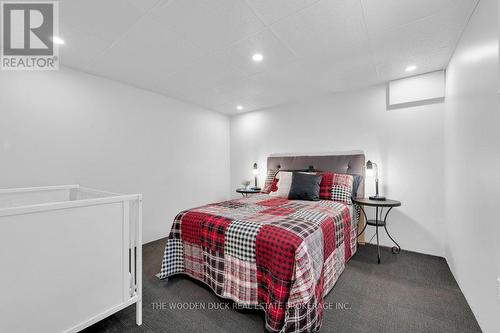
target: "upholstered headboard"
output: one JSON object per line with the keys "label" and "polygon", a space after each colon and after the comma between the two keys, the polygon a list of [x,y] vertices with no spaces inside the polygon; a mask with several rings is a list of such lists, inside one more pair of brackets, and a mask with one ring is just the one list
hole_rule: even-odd
{"label": "upholstered headboard", "polygon": [[307,155],[294,156],[287,156],[273,155],[267,158],[267,169],[296,170],[306,170],[312,167],[317,171],[327,171],[355,175],[359,175],[363,177],[358,189],[357,196],[360,197],[364,197],[365,185],[364,179],[365,177],[365,155],[362,153],[355,153],[351,154],[327,155],[305,156]]}

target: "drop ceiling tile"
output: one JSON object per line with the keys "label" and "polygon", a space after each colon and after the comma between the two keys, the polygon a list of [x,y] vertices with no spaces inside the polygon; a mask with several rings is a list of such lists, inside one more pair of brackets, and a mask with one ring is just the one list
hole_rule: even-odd
{"label": "drop ceiling tile", "polygon": [[[346,91],[352,89],[365,87],[373,85],[381,82],[378,74],[377,69],[374,65],[370,64],[365,64],[352,67],[347,71],[332,72],[332,76],[328,76],[329,80],[323,85],[327,87],[330,92],[337,92]],[[321,77],[324,81],[325,76]]]}
{"label": "drop ceiling tile", "polygon": [[444,48],[448,48],[455,44],[460,35],[460,30],[454,25],[447,20],[447,14],[439,14],[390,30],[383,31],[373,35],[371,40],[372,44],[372,49],[377,62],[390,60],[394,56],[399,57],[403,55],[414,54],[422,54],[435,52]]}
{"label": "drop ceiling tile", "polygon": [[[319,90],[315,87],[309,86],[306,81],[304,75],[294,76],[290,70],[282,68],[252,76],[242,80],[232,82],[219,86],[214,89],[215,93],[219,95],[228,103],[235,106],[240,105],[244,106],[246,111],[260,109],[298,100],[317,93]],[[289,69],[292,64],[285,67]]]}
{"label": "drop ceiling tile", "polygon": [[169,75],[162,75],[155,80],[155,84],[162,93],[175,98],[221,112],[217,107],[220,106],[227,110],[229,105],[213,88],[217,85],[223,85],[229,82],[240,82],[244,79],[244,75],[230,66],[221,62],[218,59],[208,56],[197,59],[190,67]]}
{"label": "drop ceiling tile", "polygon": [[161,80],[161,84],[168,86],[174,85],[178,87],[201,87],[206,90],[225,83],[244,79],[245,75],[241,72],[228,64],[223,62],[212,56],[203,56],[193,61],[187,68],[169,75],[162,76]]}
{"label": "drop ceiling tile", "polygon": [[84,33],[75,28],[65,25],[61,25],[59,29],[60,33],[59,34],[61,38],[65,41],[64,45],[59,46],[59,57],[62,65],[77,68],[83,68],[90,64],[94,60],[103,53],[105,49],[111,45],[111,43],[90,35]]}
{"label": "drop ceiling tile", "polygon": [[[272,69],[294,61],[296,58],[292,52],[268,29],[265,30],[239,42],[224,50],[216,52],[215,56],[225,63],[229,64],[248,75],[254,74]],[[264,58],[262,62],[257,63],[252,60],[252,54],[259,53],[263,54]]]}
{"label": "drop ceiling tile", "polygon": [[[382,62],[388,63],[393,57],[400,58],[404,56],[415,58],[414,55],[420,54],[425,55],[440,52],[445,49],[450,51],[449,58],[454,48],[469,17],[472,12],[477,1],[473,0],[458,0],[444,10],[411,23],[394,28],[383,30],[372,31],[371,36],[371,46],[377,63]],[[408,61],[418,61],[418,59],[408,59]]]}
{"label": "drop ceiling tile", "polygon": [[346,72],[361,65],[365,65],[374,67],[372,56],[365,46],[355,45],[345,45],[339,52],[330,55],[305,57],[289,63],[278,66],[257,75],[251,76],[255,80],[260,79],[259,85],[274,84],[274,86],[268,89],[287,89],[291,98],[295,98],[301,95],[308,96],[329,91],[331,91],[330,87],[331,79],[323,79],[327,73],[337,68],[339,72]]}
{"label": "drop ceiling tile", "polygon": [[367,35],[364,26],[361,7],[359,1],[345,0],[340,0],[336,1],[322,1],[282,20],[271,26],[278,38],[285,43],[300,57],[317,56],[323,56],[329,54],[334,54],[340,50],[347,44],[356,44],[367,43]]}
{"label": "drop ceiling tile", "polygon": [[379,32],[386,29],[395,27],[410,23],[434,14],[451,6],[454,0],[421,0],[417,1],[413,0],[361,0],[367,25],[370,32]]}
{"label": "drop ceiling tile", "polygon": [[127,1],[117,0],[108,0],[104,1],[94,0],[65,0],[59,2],[60,11],[59,15],[61,24],[65,25],[74,26],[83,32],[107,41],[113,41],[125,33],[134,23],[138,21],[142,14],[142,11]]}
{"label": "drop ceiling tile", "polygon": [[90,65],[95,70],[99,69],[108,73],[128,71],[134,71],[141,77],[149,77],[152,82],[159,76],[163,76],[180,70],[192,64],[199,56],[200,50],[191,43],[174,33],[164,29],[157,23],[151,20],[146,17],[133,27],[124,37],[119,40],[109,49],[94,63]]}
{"label": "drop ceiling tile", "polygon": [[248,4],[253,8],[259,17],[263,20],[265,24],[269,25],[298,11],[303,9],[319,1],[319,0],[251,0],[247,0]]}
{"label": "drop ceiling tile", "polygon": [[130,3],[135,7],[139,9],[144,13],[148,12],[150,10],[155,6],[159,5],[169,0],[125,0]]}
{"label": "drop ceiling tile", "polygon": [[155,9],[155,19],[168,29],[172,29],[196,44],[206,50],[213,50],[226,47],[235,42],[251,35],[259,31],[264,28],[263,24],[244,0],[218,0],[214,1],[202,0],[171,0]]}
{"label": "drop ceiling tile", "polygon": [[327,57],[325,58],[317,59],[313,67],[312,65],[310,70],[314,73],[312,81],[316,85],[329,92],[346,90],[352,87],[361,87],[373,84],[373,82],[379,79],[377,74],[376,67],[369,57],[356,57],[340,60],[342,61],[332,61]]}
{"label": "drop ceiling tile", "polygon": [[469,18],[473,13],[475,8],[479,2],[479,0],[454,0],[452,4],[444,10],[435,15],[443,19],[443,24],[449,25],[456,29],[461,33],[465,27],[468,22]]}
{"label": "drop ceiling tile", "polygon": [[199,56],[199,51],[195,46],[181,38],[176,34],[159,28],[156,22],[145,19],[135,26],[128,34],[113,45],[103,54],[84,69],[88,72],[107,77],[147,89],[157,91],[161,89],[160,80],[170,74],[174,73],[191,64]]}
{"label": "drop ceiling tile", "polygon": [[298,100],[308,96],[323,92],[325,89],[317,82],[318,74],[325,68],[322,66],[317,66],[317,61],[311,62],[312,59],[304,59],[269,72],[264,73],[252,77],[253,81],[266,91],[277,91],[283,94],[287,94],[291,100]]}
{"label": "drop ceiling tile", "polygon": [[255,80],[250,79],[252,78],[248,78],[246,79],[232,82],[219,86],[214,89],[215,93],[222,97],[226,102],[235,105],[244,105],[246,109],[245,102],[254,97],[266,94],[266,92],[264,88],[256,84]]}

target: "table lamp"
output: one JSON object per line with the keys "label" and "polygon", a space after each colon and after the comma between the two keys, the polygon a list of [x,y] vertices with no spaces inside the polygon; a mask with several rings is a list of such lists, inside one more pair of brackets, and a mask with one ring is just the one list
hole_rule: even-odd
{"label": "table lamp", "polygon": [[251,189],[256,190],[260,190],[260,188],[258,186],[258,181],[257,177],[259,172],[257,163],[254,163],[252,172],[254,176],[255,182],[255,184],[253,188]]}
{"label": "table lamp", "polygon": [[366,164],[366,168],[367,170],[371,170],[371,172],[374,172],[375,178],[376,191],[376,195],[374,196],[370,196],[369,199],[372,200],[383,201],[387,199],[383,196],[380,196],[379,193],[379,186],[378,173],[378,169],[377,164],[369,160],[368,160]]}

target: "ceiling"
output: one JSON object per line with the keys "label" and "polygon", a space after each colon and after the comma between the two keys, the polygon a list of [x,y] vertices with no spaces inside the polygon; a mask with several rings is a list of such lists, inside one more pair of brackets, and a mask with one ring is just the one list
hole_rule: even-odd
{"label": "ceiling", "polygon": [[[479,0],[105,0],[60,0],[60,34],[66,44],[60,48],[60,57],[62,65],[133,85],[209,109],[230,115],[310,98],[324,94],[365,86],[407,76],[445,68],[471,13]],[[254,53],[263,53],[264,61],[257,63],[251,60]],[[418,68],[410,74],[405,72],[406,67],[414,64]],[[237,111],[236,105],[243,105],[243,110]]]}

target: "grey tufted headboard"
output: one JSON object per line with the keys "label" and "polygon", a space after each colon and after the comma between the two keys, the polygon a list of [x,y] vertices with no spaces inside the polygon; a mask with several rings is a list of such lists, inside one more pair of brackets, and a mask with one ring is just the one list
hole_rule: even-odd
{"label": "grey tufted headboard", "polygon": [[364,186],[365,170],[365,155],[362,153],[354,153],[352,154],[326,155],[306,156],[308,155],[298,156],[271,156],[267,158],[267,169],[296,170],[307,170],[312,166],[317,171],[327,171],[355,175],[361,175],[363,178],[359,186],[357,196],[360,197],[364,197],[365,185]]}

